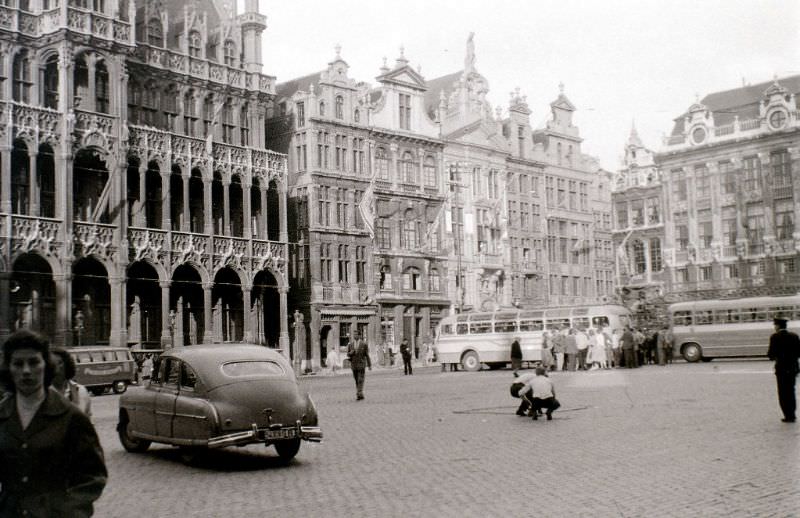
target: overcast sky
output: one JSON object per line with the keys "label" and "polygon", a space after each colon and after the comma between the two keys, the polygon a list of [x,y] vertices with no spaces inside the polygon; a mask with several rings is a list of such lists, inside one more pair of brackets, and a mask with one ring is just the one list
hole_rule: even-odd
{"label": "overcast sky", "polygon": [[415,70],[420,65],[423,77],[430,79],[463,69],[467,34],[475,32],[476,69],[489,80],[491,105],[507,107],[510,92],[518,86],[528,99],[533,127],[541,127],[549,115],[549,103],[557,97],[559,82],[565,84],[565,93],[577,108],[575,119],[584,140],[583,151],[599,157],[604,168],[617,171],[621,154],[633,120],[646,146],[660,149],[662,135],[671,131],[672,119],[684,112],[695,99],[714,91],[725,90],[782,76],[800,74],[800,0],[585,0],[530,1],[492,0],[415,0],[393,1],[320,0],[260,1],[260,11],[268,17],[264,40],[264,72],[275,76],[281,82],[323,69],[334,56],[336,44],[342,45],[342,56],[350,66],[350,76],[374,84],[384,56],[392,67],[401,45]]}

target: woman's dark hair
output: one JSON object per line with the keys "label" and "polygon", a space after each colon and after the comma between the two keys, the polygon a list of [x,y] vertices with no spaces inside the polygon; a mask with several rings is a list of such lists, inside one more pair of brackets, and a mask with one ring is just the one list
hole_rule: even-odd
{"label": "woman's dark hair", "polygon": [[31,349],[41,353],[45,364],[44,383],[45,388],[49,387],[52,381],[54,373],[53,363],[50,357],[50,345],[48,340],[38,333],[27,330],[21,330],[14,333],[3,343],[2,350],[2,365],[0,365],[0,382],[10,391],[16,391],[9,370],[9,366],[12,354],[16,351],[22,349]]}
{"label": "woman's dark hair", "polygon": [[76,366],[74,361],[72,357],[66,349],[61,347],[55,347],[50,350],[51,354],[58,357],[62,360],[64,368],[64,375],[67,380],[71,380],[75,376],[76,372]]}

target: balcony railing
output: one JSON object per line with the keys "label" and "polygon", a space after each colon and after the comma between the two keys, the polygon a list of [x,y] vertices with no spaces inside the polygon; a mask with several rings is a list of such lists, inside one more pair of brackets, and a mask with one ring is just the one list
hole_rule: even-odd
{"label": "balcony railing", "polygon": [[777,199],[782,198],[792,198],[794,190],[792,185],[773,185],[773,197]]}
{"label": "balcony railing", "polygon": [[737,249],[736,245],[726,245],[724,246],[723,247],[723,257],[728,258],[737,256]]}
{"label": "balcony railing", "polygon": [[761,119],[749,119],[751,120],[739,121],[739,129],[742,131],[746,131],[758,129],[761,127]]}
{"label": "balcony railing", "polygon": [[[124,21],[116,17],[111,17],[95,11],[82,8],[73,2],[69,2],[68,8],[64,12],[61,7],[45,10],[39,13],[30,13],[11,7],[0,5],[0,28],[34,37],[40,37],[66,28],[72,31],[104,40],[130,45],[135,43],[130,22]],[[132,11],[128,13],[129,18],[134,15]]]}

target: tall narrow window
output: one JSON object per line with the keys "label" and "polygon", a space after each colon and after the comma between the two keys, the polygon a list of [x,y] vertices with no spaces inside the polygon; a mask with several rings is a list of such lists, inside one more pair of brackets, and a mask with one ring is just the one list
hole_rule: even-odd
{"label": "tall narrow window", "polygon": [[239,144],[243,146],[250,146],[250,130],[249,107],[247,103],[244,103],[241,107],[239,116],[240,134],[240,140]]}
{"label": "tall narrow window", "polygon": [[152,17],[149,21],[147,25],[147,41],[149,45],[157,47],[163,47],[163,27],[160,19],[156,17]]}
{"label": "tall narrow window", "polygon": [[377,246],[382,249],[387,249],[391,248],[391,233],[390,220],[387,218],[379,218],[376,218],[375,226]]}
{"label": "tall narrow window", "polygon": [[326,108],[325,103],[324,101],[320,101],[319,106],[319,115],[320,117],[324,117],[325,116]]}
{"label": "tall narrow window", "polygon": [[229,144],[233,143],[234,124],[233,115],[232,100],[229,98],[225,100],[222,109],[222,141]]}
{"label": "tall narrow window", "polygon": [[159,105],[160,91],[154,81],[150,81],[145,86],[142,97],[142,105],[140,110],[141,116],[141,123],[150,126],[156,126],[159,118]]}
{"label": "tall narrow window", "polygon": [[210,94],[205,97],[203,107],[203,121],[204,119],[203,135],[207,136],[213,132],[214,106],[213,96]]}
{"label": "tall narrow window", "polygon": [[[47,60],[44,69],[43,94],[43,105],[48,108],[57,109],[58,107],[58,89],[59,85],[58,66],[58,57],[54,55]],[[0,85],[2,84],[2,80],[0,80]],[[0,77],[4,74],[0,73]]]}
{"label": "tall narrow window", "polygon": [[436,163],[434,157],[430,156],[426,156],[424,160],[424,181],[426,186],[436,187]]}
{"label": "tall narrow window", "polygon": [[364,284],[366,280],[366,265],[367,261],[366,256],[366,246],[356,246],[356,282],[359,284]]}
{"label": "tall narrow window", "polygon": [[342,96],[336,96],[335,101],[335,117],[338,119],[344,119],[344,100]]}
{"label": "tall narrow window", "polygon": [[704,165],[695,166],[695,190],[696,198],[699,199],[708,198],[710,195],[710,178],[708,168]]}
{"label": "tall narrow window", "polygon": [[30,59],[27,50],[21,50],[15,55],[13,63],[13,99],[18,102],[29,103],[31,89],[33,84],[31,80]]}
{"label": "tall narrow window", "polygon": [[386,152],[385,148],[381,147],[377,147],[375,154],[375,161],[377,170],[376,173],[377,178],[384,180],[389,180],[389,161]]}
{"label": "tall narrow window", "polygon": [[338,250],[338,281],[341,283],[348,283],[350,276],[349,270],[350,270],[349,245],[339,245]]}
{"label": "tall narrow window", "polygon": [[178,113],[178,109],[177,105],[178,101],[178,92],[176,84],[172,84],[167,87],[164,94],[163,111],[165,127],[167,131],[176,131],[176,126],[175,128]]}
{"label": "tall narrow window", "polygon": [[296,110],[297,126],[302,128],[305,124],[305,110],[303,101],[296,104]]}
{"label": "tall narrow window", "polygon": [[792,166],[789,154],[785,149],[777,152],[771,153],[770,162],[773,177],[772,182],[774,187],[792,186]]}
{"label": "tall narrow window", "polygon": [[399,176],[401,181],[407,184],[417,184],[415,165],[413,161],[413,155],[407,151],[403,153],[401,160],[398,162],[399,172]]}
{"label": "tall narrow window", "polygon": [[231,40],[226,40],[223,45],[223,61],[226,66],[232,67],[235,65],[236,49],[235,43]]}
{"label": "tall narrow window", "polygon": [[202,40],[199,32],[195,31],[190,31],[188,35],[188,44],[189,56],[195,58],[200,58],[202,49]]}
{"label": "tall narrow window", "polygon": [[687,182],[686,177],[686,173],[682,170],[676,170],[672,172],[673,192],[673,196],[675,201],[685,201],[688,196]]}
{"label": "tall narrow window", "polygon": [[183,133],[188,136],[194,136],[197,119],[197,110],[193,90],[189,90],[184,94],[183,101]]}
{"label": "tall narrow window", "polygon": [[761,184],[761,164],[759,159],[756,155],[752,157],[743,158],[742,164],[744,180],[744,187],[745,191],[752,191],[760,188]]}
{"label": "tall narrow window", "polygon": [[410,130],[411,110],[411,96],[407,94],[402,94],[402,92],[399,96],[399,124],[401,129]]}
{"label": "tall narrow window", "polygon": [[403,246],[406,250],[410,250],[419,248],[418,221],[413,210],[409,209],[404,213],[403,228]]}

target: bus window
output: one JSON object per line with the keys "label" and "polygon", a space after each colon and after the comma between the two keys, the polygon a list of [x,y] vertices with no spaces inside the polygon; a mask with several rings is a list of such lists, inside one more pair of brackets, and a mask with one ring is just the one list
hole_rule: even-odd
{"label": "bus window", "polygon": [[714,311],[714,323],[719,324],[734,323],[739,322],[739,311],[735,309],[724,309]]}
{"label": "bus window", "polygon": [[545,325],[546,329],[551,330],[560,330],[566,327],[570,327],[570,323],[569,319],[565,318],[561,318],[559,319],[548,319]]}
{"label": "bus window", "polygon": [[492,326],[491,322],[472,322],[470,325],[470,330],[471,334],[483,334],[492,332]]}
{"label": "bus window", "polygon": [[449,335],[453,333],[453,326],[449,324],[447,325],[442,326],[442,334],[444,334]]}
{"label": "bus window", "polygon": [[685,326],[692,325],[691,311],[676,311],[673,316],[674,325],[679,326]]}
{"label": "bus window", "polygon": [[700,325],[713,324],[713,315],[711,310],[699,310],[695,312],[696,324]]}
{"label": "bus window", "polygon": [[99,352],[94,352],[90,353],[92,362],[101,362],[105,361],[105,359],[103,353],[98,351]]}
{"label": "bus window", "polygon": [[517,325],[515,321],[509,321],[505,320],[503,321],[495,321],[494,328],[496,332],[517,332]]}
{"label": "bus window", "polygon": [[747,308],[742,311],[742,321],[747,322],[767,321],[767,312],[765,308]]}
{"label": "bus window", "polygon": [[520,331],[541,331],[543,328],[543,322],[540,320],[526,320],[524,321],[520,321]]}
{"label": "bus window", "polygon": [[588,317],[576,317],[572,319],[572,327],[578,329],[585,330],[589,328],[589,323],[590,321]]}
{"label": "bus window", "polygon": [[592,326],[599,329],[609,326],[609,320],[607,316],[594,316],[596,317],[592,317]]}
{"label": "bus window", "polygon": [[770,307],[768,310],[768,314],[767,316],[768,320],[772,320],[776,318],[784,318],[788,320],[793,319],[794,313],[794,308],[791,306],[780,306],[776,307]]}
{"label": "bus window", "polygon": [[468,334],[468,325],[465,323],[459,323],[457,326],[457,334],[460,335],[464,335]]}

